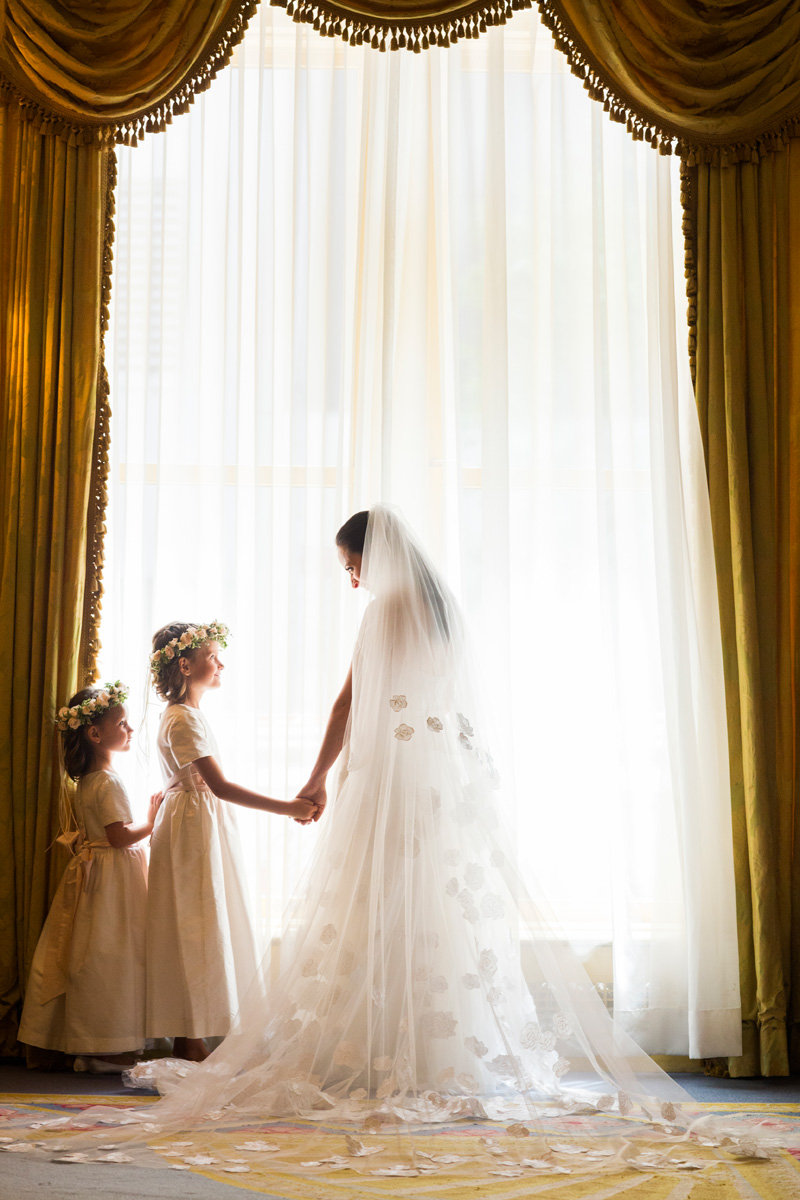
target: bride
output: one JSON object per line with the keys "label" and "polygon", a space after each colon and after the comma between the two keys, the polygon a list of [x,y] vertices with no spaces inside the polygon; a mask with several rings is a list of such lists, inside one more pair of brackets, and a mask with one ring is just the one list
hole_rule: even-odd
{"label": "bride", "polygon": [[378,505],[349,519],[336,536],[339,557],[353,584],[371,592],[346,683],[335,703],[316,764],[302,793],[325,808],[327,772],[342,755],[338,792],[284,930],[277,983],[253,987],[232,1033],[199,1070],[175,1062],[143,1064],[130,1073],[129,1083],[153,1082],[169,1099],[165,1115],[194,1114],[362,1118],[371,1112],[395,1120],[430,1123],[468,1116],[536,1121],[555,1114],[608,1111],[673,1127],[687,1095],[614,1023],[581,966],[518,876],[504,823],[497,776],[482,736],[477,694],[471,681],[461,615],[453,595],[402,520],[389,508]]}

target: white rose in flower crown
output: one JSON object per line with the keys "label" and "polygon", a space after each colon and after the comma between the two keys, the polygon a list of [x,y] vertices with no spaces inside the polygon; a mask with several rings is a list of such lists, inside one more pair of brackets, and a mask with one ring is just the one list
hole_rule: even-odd
{"label": "white rose in flower crown", "polygon": [[188,645],[192,641],[194,636],[197,631],[190,628],[183,633],[180,637],[180,644],[184,646]]}
{"label": "white rose in flower crown", "polygon": [[73,729],[77,729],[80,728],[80,722],[77,717],[70,717],[68,722],[68,726]]}
{"label": "white rose in flower crown", "polygon": [[80,712],[79,706],[72,706],[69,710],[70,717],[77,717]]}

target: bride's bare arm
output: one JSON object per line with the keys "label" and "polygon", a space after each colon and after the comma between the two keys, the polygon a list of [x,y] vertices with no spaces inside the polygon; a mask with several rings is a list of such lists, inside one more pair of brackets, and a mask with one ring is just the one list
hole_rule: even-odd
{"label": "bride's bare arm", "polygon": [[325,785],[328,772],[333,765],[342,749],[350,711],[352,696],[352,666],[344,685],[332,707],[322,744],[317,759],[307,782],[298,792],[298,796],[313,800],[318,807],[313,819],[318,820],[325,806],[327,798]]}

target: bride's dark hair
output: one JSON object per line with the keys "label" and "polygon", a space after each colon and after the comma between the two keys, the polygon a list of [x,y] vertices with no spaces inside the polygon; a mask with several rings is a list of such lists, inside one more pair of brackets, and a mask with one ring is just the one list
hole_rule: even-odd
{"label": "bride's dark hair", "polygon": [[363,554],[369,515],[369,510],[364,510],[353,515],[343,524],[337,533],[335,541],[336,545],[357,554]]}

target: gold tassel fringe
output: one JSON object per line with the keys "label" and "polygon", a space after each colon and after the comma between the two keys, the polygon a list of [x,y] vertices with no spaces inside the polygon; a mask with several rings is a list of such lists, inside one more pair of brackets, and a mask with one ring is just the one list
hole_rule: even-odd
{"label": "gold tassel fringe", "polygon": [[505,24],[513,12],[532,7],[533,0],[481,0],[475,4],[443,14],[434,10],[420,17],[418,7],[414,16],[403,18],[394,13],[389,17],[359,13],[338,6],[334,0],[269,0],[273,6],[283,8],[294,21],[310,24],[322,37],[338,36],[353,46],[367,45],[381,52],[405,49],[415,54],[433,47],[448,47],[463,38],[477,38],[489,28]]}
{"label": "gold tassel fringe", "polygon": [[682,229],[684,241],[684,257],[687,303],[688,340],[689,358],[692,383],[696,385],[697,315],[697,285],[696,236],[696,197],[695,178],[696,168],[682,160],[680,167],[680,196],[682,208]]}
{"label": "gold tassel fringe", "polygon": [[83,672],[83,686],[90,686],[96,678],[100,641],[100,626],[103,594],[102,573],[104,561],[105,516],[107,507],[110,433],[110,387],[105,361],[105,335],[109,326],[112,278],[115,204],[114,192],[117,178],[116,156],[112,147],[106,153],[104,196],[105,200],[100,317],[100,347],[96,395],[96,412],[87,518],[86,566],[79,666]]}

